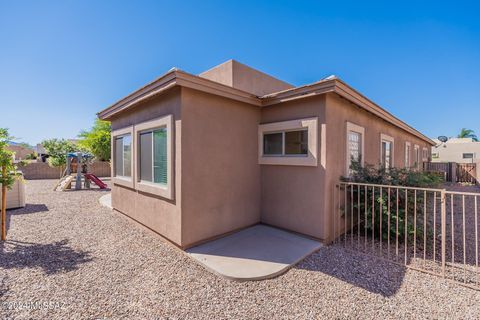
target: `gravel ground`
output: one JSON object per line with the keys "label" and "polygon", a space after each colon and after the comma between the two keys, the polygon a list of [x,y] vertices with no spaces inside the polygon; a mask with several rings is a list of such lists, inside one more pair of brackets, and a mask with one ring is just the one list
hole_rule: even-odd
{"label": "gravel ground", "polygon": [[66,319],[118,318],[139,319],[167,318],[180,319],[216,319],[220,318],[261,319],[374,318],[381,319],[400,318],[409,319],[416,317],[437,319],[441,318],[474,319],[480,316],[480,292],[469,289],[427,274],[405,269],[367,256],[345,251],[341,246],[332,246],[321,249],[281,277],[264,281],[239,283],[225,280],[208,272],[180,251],[156,235],[137,226],[121,215],[100,206],[97,199],[106,193],[97,190],[64,192],[53,192],[54,180],[27,181],[27,208],[9,211],[9,242],[0,246],[0,314],[1,318]]}

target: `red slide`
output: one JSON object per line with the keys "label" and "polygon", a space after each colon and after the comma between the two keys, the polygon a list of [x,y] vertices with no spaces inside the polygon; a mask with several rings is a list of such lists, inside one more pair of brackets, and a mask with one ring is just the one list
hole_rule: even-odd
{"label": "red slide", "polygon": [[107,187],[107,185],[103,182],[96,176],[92,174],[84,174],[85,178],[89,179],[90,180],[96,184],[100,189],[106,189]]}

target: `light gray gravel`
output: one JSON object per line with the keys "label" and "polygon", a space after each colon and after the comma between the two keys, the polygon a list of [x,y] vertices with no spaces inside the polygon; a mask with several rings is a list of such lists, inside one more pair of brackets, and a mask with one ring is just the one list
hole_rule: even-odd
{"label": "light gray gravel", "polygon": [[[211,274],[177,249],[152,233],[140,228],[121,215],[99,205],[98,198],[106,193],[99,191],[52,192],[55,181],[27,181],[27,208],[9,212],[9,241],[0,247],[0,318],[67,319],[117,318],[138,319],[168,318],[179,319],[279,319],[358,318],[362,319],[421,318],[475,319],[480,316],[480,293],[433,276],[409,270],[362,255],[348,252],[338,246],[324,248],[282,276],[271,280],[241,283],[232,282]],[[41,304],[51,303],[48,308]]]}

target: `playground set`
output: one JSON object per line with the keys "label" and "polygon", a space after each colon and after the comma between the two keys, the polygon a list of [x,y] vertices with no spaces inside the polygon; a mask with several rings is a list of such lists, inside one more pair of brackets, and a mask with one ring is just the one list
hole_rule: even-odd
{"label": "playground set", "polygon": [[[66,154],[66,168],[61,178],[55,186],[54,191],[59,191],[89,189],[91,188],[91,181],[101,189],[106,189],[107,185],[95,175],[91,173],[88,173],[88,164],[94,158],[91,154],[79,152],[75,152]],[[74,180],[75,184],[73,185]]]}

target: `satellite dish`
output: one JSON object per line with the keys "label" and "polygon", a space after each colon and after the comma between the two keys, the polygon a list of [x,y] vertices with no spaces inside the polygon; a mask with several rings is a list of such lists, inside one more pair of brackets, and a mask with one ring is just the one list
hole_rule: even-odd
{"label": "satellite dish", "polygon": [[439,136],[438,139],[440,142],[444,143],[448,141],[448,137],[444,136]]}

